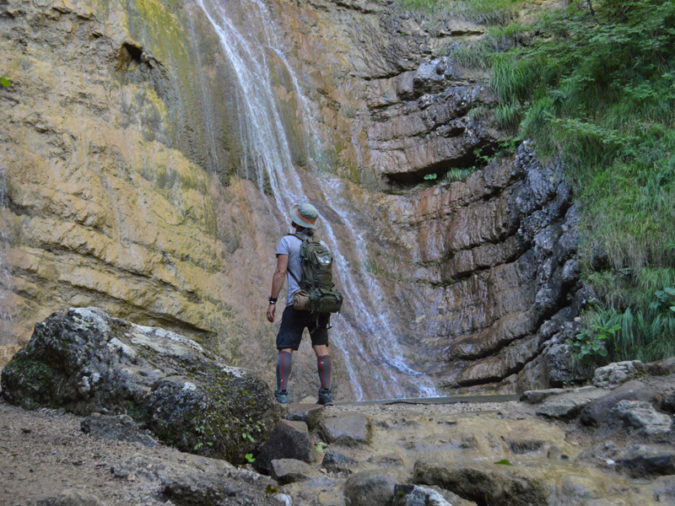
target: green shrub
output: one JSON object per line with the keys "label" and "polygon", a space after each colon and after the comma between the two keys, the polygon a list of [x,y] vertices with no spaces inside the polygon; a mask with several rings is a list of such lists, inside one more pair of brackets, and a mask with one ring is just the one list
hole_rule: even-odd
{"label": "green shrub", "polygon": [[524,0],[396,0],[400,7],[408,9],[416,9],[439,15],[458,17],[474,22],[482,24],[505,24],[511,21],[515,18],[517,6],[527,2]]}
{"label": "green shrub", "polygon": [[[500,102],[495,116],[501,127],[512,130],[520,138],[532,138],[541,157],[561,156],[566,164],[566,174],[575,187],[581,207],[582,256],[587,259],[584,278],[594,288],[599,300],[587,319],[582,339],[585,344],[607,343],[608,359],[656,359],[673,353],[674,313],[654,306],[655,297],[675,285],[675,213],[674,184],[675,112],[675,2],[660,0],[594,0],[592,14],[586,1],[571,1],[567,9],[546,14],[514,48],[487,56],[493,66],[491,85]],[[605,265],[595,266],[590,260],[600,254],[608,259]],[[618,326],[616,333],[602,332]]]}
{"label": "green shrub", "polygon": [[597,342],[606,343],[607,359],[654,359],[674,354],[675,313],[654,302],[675,286],[675,83],[675,2],[668,0],[570,0],[563,8],[545,11],[530,27],[514,22],[516,10],[530,2],[499,0],[399,0],[400,5],[491,25],[479,41],[454,46],[448,53],[462,65],[491,71],[490,85],[499,100],[494,119],[515,141],[526,138],[533,139],[540,159],[559,157],[565,162],[566,175],[574,188],[581,212],[580,232],[584,282],[592,287],[598,300],[584,316],[586,327],[574,344],[583,356],[602,355]]}

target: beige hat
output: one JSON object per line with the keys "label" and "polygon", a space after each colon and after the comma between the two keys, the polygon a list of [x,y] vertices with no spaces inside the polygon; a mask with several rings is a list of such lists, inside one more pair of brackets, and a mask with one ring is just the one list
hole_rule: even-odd
{"label": "beige hat", "polygon": [[304,203],[292,206],[290,212],[291,218],[294,223],[301,227],[311,229],[316,228],[316,222],[319,216],[316,208],[311,203]]}

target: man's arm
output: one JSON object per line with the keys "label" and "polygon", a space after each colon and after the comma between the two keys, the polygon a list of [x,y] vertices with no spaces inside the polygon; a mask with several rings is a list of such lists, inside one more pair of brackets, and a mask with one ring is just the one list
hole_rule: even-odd
{"label": "man's arm", "polygon": [[[270,295],[272,299],[277,299],[285,281],[288,265],[288,255],[280,254],[277,257],[277,263],[275,271],[273,275],[272,286]],[[267,310],[267,320],[274,323],[276,304],[270,303]]]}

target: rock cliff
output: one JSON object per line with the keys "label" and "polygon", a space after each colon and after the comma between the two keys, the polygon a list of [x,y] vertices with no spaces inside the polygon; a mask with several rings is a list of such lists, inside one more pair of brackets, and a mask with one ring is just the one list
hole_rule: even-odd
{"label": "rock cliff", "polygon": [[[343,283],[358,287],[364,312],[381,318],[366,330],[349,301],[341,319],[355,329],[353,342],[337,334],[336,358],[338,398],[385,396],[377,378],[394,378],[397,395],[418,394],[421,375],[441,389],[500,388],[506,391],[560,383],[573,377],[559,353],[578,301],[574,204],[556,163],[543,167],[525,144],[514,156],[486,163],[500,141],[489,108],[495,102],[483,75],[460,68],[447,54],[451,46],[481,36],[485,27],[462,19],[433,21],[395,9],[391,1],[270,0],[265,3],[284,50],[265,52],[281,119],[305,194],[314,201],[344,247]],[[184,333],[221,354],[228,362],[260,371],[272,384],[275,328],[262,320],[273,262],[273,248],[287,222],[276,204],[272,182],[251,172],[255,153],[242,139],[241,105],[231,84],[235,70],[220,48],[218,34],[204,16],[203,2],[60,0],[29,3],[9,0],[0,4],[2,70],[14,84],[0,90],[0,106],[6,119],[0,129],[1,162],[5,185],[2,206],[2,345],[27,341],[33,323],[69,306],[97,306],[115,316]],[[313,356],[303,347],[295,372],[298,398],[315,391]],[[457,169],[476,170],[464,181],[451,182]],[[378,342],[384,333],[394,335],[396,354],[389,357],[392,345]],[[359,366],[348,369],[349,354],[360,356]],[[244,1],[234,18],[247,20]],[[300,116],[299,109],[308,109],[309,125]]]}

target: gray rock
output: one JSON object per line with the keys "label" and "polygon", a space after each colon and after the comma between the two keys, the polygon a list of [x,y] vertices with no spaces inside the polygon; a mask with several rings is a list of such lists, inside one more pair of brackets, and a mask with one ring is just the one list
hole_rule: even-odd
{"label": "gray rock", "polygon": [[138,442],[150,447],[157,445],[157,442],[149,435],[142,432],[132,418],[127,415],[103,415],[99,413],[94,413],[84,419],[81,423],[81,428],[83,432],[93,437],[100,439],[117,440],[131,442]]}
{"label": "gray rock", "polygon": [[134,478],[148,482],[157,488],[161,496],[178,505],[211,505],[218,506],[241,505],[282,505],[286,504],[281,497],[270,495],[269,491],[275,488],[276,483],[270,478],[251,471],[237,468],[222,460],[183,454],[179,462],[170,462],[137,454],[121,466],[112,470],[114,477],[127,480]]}
{"label": "gray rock", "polygon": [[619,402],[623,400],[639,400],[649,402],[655,402],[658,398],[658,393],[654,391],[652,387],[645,383],[637,380],[633,380],[623,384],[587,405],[580,414],[580,421],[586,425],[596,427],[607,426],[609,415],[609,411]]}
{"label": "gray rock", "polygon": [[262,472],[267,473],[271,472],[271,462],[276,459],[294,459],[303,461],[308,463],[315,460],[315,451],[311,441],[307,426],[304,422],[298,421],[281,420],[275,426],[268,439],[261,447],[256,458],[255,465],[256,469]]}
{"label": "gray rock", "polygon": [[613,388],[644,373],[645,368],[642,362],[636,360],[634,361],[626,361],[614,363],[596,369],[593,378],[593,385],[600,388]]}
{"label": "gray rock", "polygon": [[127,414],[150,429],[162,441],[185,451],[223,458],[239,463],[263,441],[280,416],[280,412],[266,383],[246,371],[225,365],[195,342],[177,334],[157,328],[140,326],[112,318],[97,308],[73,308],[64,313],[54,313],[46,321],[36,324],[32,338],[8,363],[2,373],[2,394],[10,402],[30,409],[44,406],[65,409],[79,415],[87,415],[94,412],[110,414]]}
{"label": "gray rock", "polygon": [[348,446],[355,446],[369,443],[371,436],[371,419],[365,415],[358,413],[336,416],[328,416],[323,418],[319,424],[318,431],[327,443]]}
{"label": "gray rock", "polygon": [[562,394],[566,392],[563,388],[553,388],[551,389],[533,390],[529,390],[522,393],[520,399],[521,401],[526,402],[530,404],[538,404],[542,402],[546,399],[552,396]]}
{"label": "gray rock", "polygon": [[310,465],[302,461],[295,459],[273,459],[270,464],[271,472],[271,476],[281,484],[286,484],[306,480],[312,478],[316,473]]}
{"label": "gray rock", "polygon": [[648,374],[655,376],[666,376],[675,374],[675,356],[658,361],[646,364],[645,363],[645,368]]}
{"label": "gray rock", "polygon": [[56,495],[34,500],[28,501],[27,506],[100,506],[104,504],[99,498],[82,490],[72,489],[65,489]]}
{"label": "gray rock", "polygon": [[545,400],[536,411],[537,415],[564,420],[569,420],[575,417],[580,413],[582,409],[593,401],[605,395],[606,391],[592,387],[584,387],[575,389],[559,395],[552,396]]}
{"label": "gray rock", "polygon": [[675,412],[675,389],[674,391],[666,392],[662,400],[661,405],[661,409],[669,413],[674,414]]}
{"label": "gray rock", "polygon": [[355,460],[332,449],[328,449],[325,454],[322,461],[322,467],[332,472],[340,472],[351,473],[353,468],[357,463]]}
{"label": "gray rock", "polygon": [[452,506],[452,504],[448,501],[438,492],[430,488],[416,485],[396,485],[394,491],[394,498],[391,506]]}
{"label": "gray rock", "polygon": [[347,479],[344,489],[344,493],[347,503],[351,506],[367,506],[388,505],[392,503],[394,493],[395,483],[391,476],[379,470],[369,470],[354,474]]}
{"label": "gray rock", "polygon": [[633,445],[625,450],[618,458],[617,463],[620,469],[626,472],[633,477],[641,477],[657,475],[671,475],[675,474],[675,451],[671,448],[666,449],[644,445]]}
{"label": "gray rock", "polygon": [[621,422],[626,426],[637,429],[639,434],[649,436],[670,434],[672,423],[672,418],[670,415],[658,412],[650,403],[642,401],[625,400],[621,400],[609,411],[610,419],[607,423],[616,423],[617,420]]}
{"label": "gray rock", "polygon": [[548,504],[548,492],[538,480],[519,475],[513,471],[500,471],[490,468],[498,466],[467,467],[452,465],[418,462],[414,465],[413,481],[417,484],[436,485],[452,492],[464,498],[472,500],[481,505],[510,506],[540,504]]}
{"label": "gray rock", "polygon": [[596,465],[603,467],[607,466],[611,467],[615,465],[615,460],[619,452],[619,448],[614,441],[608,440],[594,446],[589,449],[584,451],[578,455],[577,460],[582,461],[590,462]]}

